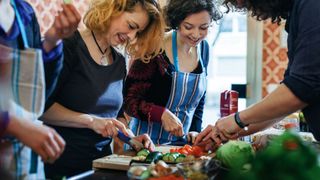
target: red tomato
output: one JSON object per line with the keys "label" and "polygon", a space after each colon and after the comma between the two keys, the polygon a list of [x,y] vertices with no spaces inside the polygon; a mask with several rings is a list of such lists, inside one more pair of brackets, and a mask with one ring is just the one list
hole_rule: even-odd
{"label": "red tomato", "polygon": [[177,151],[181,154],[188,155],[188,151],[182,148],[181,148]]}
{"label": "red tomato", "polygon": [[194,145],[192,154],[196,157],[198,157],[202,156],[203,152],[201,148],[197,146],[195,146]]}
{"label": "red tomato", "polygon": [[178,152],[178,148],[172,148],[171,150],[170,148],[170,153]]}
{"label": "red tomato", "polygon": [[187,144],[183,146],[183,148],[188,150],[192,149],[192,146],[191,146]]}

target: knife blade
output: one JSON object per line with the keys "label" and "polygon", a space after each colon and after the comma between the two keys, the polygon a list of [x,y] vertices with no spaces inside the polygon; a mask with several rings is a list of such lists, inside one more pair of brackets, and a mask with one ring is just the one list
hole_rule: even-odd
{"label": "knife blade", "polygon": [[144,145],[140,142],[130,137],[125,135],[124,133],[119,130],[118,129],[118,134],[117,136],[119,139],[127,144],[131,145],[129,146],[134,146],[138,148],[143,149],[144,147]]}

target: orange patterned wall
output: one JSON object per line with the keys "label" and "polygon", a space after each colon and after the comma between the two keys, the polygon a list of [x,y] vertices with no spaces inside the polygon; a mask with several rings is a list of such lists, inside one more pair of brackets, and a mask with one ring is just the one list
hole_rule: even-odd
{"label": "orange patterned wall", "polygon": [[[63,3],[63,0],[25,0],[28,2],[32,5],[36,12],[39,23],[41,28],[41,32],[43,33],[50,27],[53,22],[54,18],[54,16],[56,13],[60,8],[61,3]],[[80,14],[84,15],[84,14],[88,7],[90,0],[73,0],[73,3],[80,13]]]}
{"label": "orange patterned wall", "polygon": [[263,63],[262,76],[262,95],[263,97],[267,95],[267,86],[270,84],[278,84],[283,79],[283,75],[286,69],[288,61],[287,54],[287,48],[285,47],[281,47],[281,42],[280,37],[284,27],[284,25],[278,26],[277,24],[273,24],[270,22],[264,22],[263,35],[263,60],[262,65]]}
{"label": "orange patterned wall", "polygon": [[[263,97],[267,95],[267,85],[272,84],[279,83],[283,79],[283,75],[287,65],[287,54],[286,56],[287,49],[280,47],[280,37],[283,26],[279,26],[275,24],[269,22],[265,22],[263,30],[263,52],[262,91],[262,95]],[[53,22],[55,13],[59,10],[59,7],[63,0],[27,0],[34,8],[36,12],[41,29],[41,32],[44,33],[50,26]],[[88,7],[90,0],[73,0],[73,3],[81,14],[83,15]],[[165,0],[160,0],[161,5],[165,4]]]}
{"label": "orange patterned wall", "polygon": [[[37,16],[40,26],[42,34],[48,29],[53,22],[54,18],[54,16],[59,9],[60,8],[60,4],[63,3],[63,0],[25,0],[28,2],[32,5],[36,12]],[[90,0],[72,0],[73,3],[80,13],[83,16],[89,6]],[[160,5],[164,5],[166,0],[160,0]],[[82,25],[81,23],[80,28],[83,27],[83,23]]]}

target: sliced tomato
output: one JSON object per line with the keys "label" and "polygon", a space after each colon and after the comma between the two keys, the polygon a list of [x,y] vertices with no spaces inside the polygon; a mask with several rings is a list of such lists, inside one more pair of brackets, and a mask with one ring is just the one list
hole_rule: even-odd
{"label": "sliced tomato", "polygon": [[193,148],[191,147],[193,146],[191,146],[187,144],[183,146],[183,148],[188,150]]}
{"label": "sliced tomato", "polygon": [[181,148],[177,151],[181,154],[188,155],[188,151],[182,148]]}
{"label": "sliced tomato", "polygon": [[194,146],[193,149],[192,155],[196,156],[194,157],[199,157],[203,155],[203,153],[202,148],[201,148],[198,146]]}
{"label": "sliced tomato", "polygon": [[171,150],[170,148],[170,153],[178,152],[178,148],[172,148]]}

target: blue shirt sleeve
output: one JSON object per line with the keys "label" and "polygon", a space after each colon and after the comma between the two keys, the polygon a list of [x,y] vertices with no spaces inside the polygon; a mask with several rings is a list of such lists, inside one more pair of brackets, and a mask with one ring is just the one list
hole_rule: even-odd
{"label": "blue shirt sleeve", "polygon": [[46,52],[43,47],[42,45],[43,59],[43,60],[46,64],[46,62],[50,62],[56,60],[61,60],[61,58],[60,58],[63,52],[63,46],[61,41],[58,45],[49,52]]}

